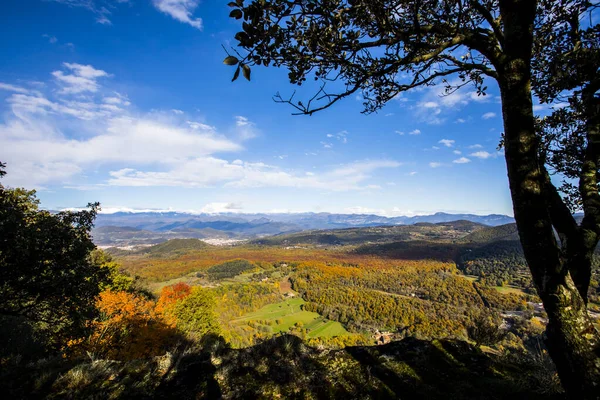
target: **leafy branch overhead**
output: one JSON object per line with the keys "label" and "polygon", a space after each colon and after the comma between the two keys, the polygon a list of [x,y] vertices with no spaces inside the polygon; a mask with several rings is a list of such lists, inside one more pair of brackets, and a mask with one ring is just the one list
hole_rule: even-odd
{"label": "leafy branch overhead", "polygon": [[[226,65],[238,65],[234,78],[238,77],[240,65],[249,74],[250,66],[261,65],[288,68],[290,82],[299,86],[309,79],[322,82],[316,95],[304,102],[276,95],[276,101],[290,103],[301,114],[310,114],[328,107],[340,100],[360,91],[364,99],[364,111],[368,113],[376,111],[401,92],[417,87],[443,83],[448,93],[469,82],[475,83],[479,95],[485,95],[484,76],[497,77],[491,62],[500,56],[500,48],[503,38],[496,19],[481,7],[462,7],[461,2],[440,3],[436,2],[346,1],[335,0],[315,1],[255,1],[245,7],[242,1],[229,3],[232,18],[242,21],[242,30],[235,35],[239,47],[245,51],[245,56],[234,50],[239,57],[228,56],[225,60]],[[344,82],[343,90],[329,91],[327,84],[336,81]],[[451,82],[446,78],[456,73],[463,83]],[[490,28],[476,28],[487,22]],[[417,18],[421,19],[416,27],[414,23]]]}

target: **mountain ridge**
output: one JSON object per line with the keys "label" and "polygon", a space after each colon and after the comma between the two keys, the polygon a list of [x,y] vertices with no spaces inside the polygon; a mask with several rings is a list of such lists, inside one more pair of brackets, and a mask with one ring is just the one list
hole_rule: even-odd
{"label": "mountain ridge", "polygon": [[339,229],[384,226],[398,226],[433,223],[433,224],[460,221],[490,226],[497,226],[513,222],[512,217],[499,214],[486,215],[437,213],[430,215],[386,217],[372,214],[293,213],[276,213],[272,214],[258,213],[247,214],[235,213],[211,214],[197,214],[178,212],[119,212],[110,214],[98,214],[95,225],[94,236],[97,245],[126,245],[146,243],[157,243],[175,238],[224,239],[253,239],[269,236],[313,230]]}

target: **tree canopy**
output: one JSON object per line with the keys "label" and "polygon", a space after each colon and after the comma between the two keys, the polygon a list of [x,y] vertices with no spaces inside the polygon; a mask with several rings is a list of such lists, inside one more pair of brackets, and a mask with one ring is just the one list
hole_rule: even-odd
{"label": "tree canopy", "polygon": [[0,307],[0,318],[15,318],[35,325],[36,329],[50,333],[45,337],[52,342],[76,333],[83,329],[86,320],[95,314],[95,297],[100,291],[100,285],[108,281],[108,270],[95,264],[89,254],[95,249],[90,232],[99,207],[98,203],[90,204],[87,210],[74,212],[68,211],[54,213],[39,209],[39,202],[34,191],[17,188],[9,188],[0,184],[0,296],[2,300]]}

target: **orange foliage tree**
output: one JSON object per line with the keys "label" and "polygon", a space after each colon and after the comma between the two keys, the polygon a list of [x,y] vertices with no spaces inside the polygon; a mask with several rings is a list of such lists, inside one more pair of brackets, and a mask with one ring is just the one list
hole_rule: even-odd
{"label": "orange foliage tree", "polygon": [[165,322],[160,314],[156,312],[154,302],[133,293],[106,291],[101,293],[96,305],[101,314],[100,318],[92,323],[92,333],[88,338],[69,342],[69,347],[75,355],[81,355],[87,353],[99,358],[119,360],[129,360],[160,355],[177,340],[178,334],[174,327]]}
{"label": "orange foliage tree", "polygon": [[159,298],[156,304],[155,311],[162,316],[165,321],[170,325],[174,327],[176,324],[176,319],[172,311],[173,307],[177,301],[182,300],[191,294],[191,288],[188,284],[180,282],[176,284],[163,287]]}

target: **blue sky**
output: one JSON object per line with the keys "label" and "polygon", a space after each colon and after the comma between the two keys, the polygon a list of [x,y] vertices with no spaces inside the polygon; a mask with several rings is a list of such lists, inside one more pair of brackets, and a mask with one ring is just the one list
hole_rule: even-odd
{"label": "blue sky", "polygon": [[[376,114],[362,115],[360,95],[313,116],[292,116],[292,108],[271,101],[277,90],[284,95],[294,92],[285,71],[271,68],[253,68],[252,83],[241,79],[231,84],[233,69],[222,64],[225,46],[239,29],[236,22],[228,17],[227,1],[162,0],[3,0],[0,5],[0,110],[0,159],[9,165],[3,184],[36,189],[44,207],[54,209],[83,206],[90,201],[100,201],[105,211],[121,209],[157,209],[254,212],[287,211],[369,212],[385,215],[412,215],[439,211],[512,214],[504,158],[496,149],[502,127],[497,87],[491,81],[489,96],[477,97],[469,86],[449,96],[441,96],[443,87],[431,87],[403,95]],[[314,87],[303,87],[299,94],[309,94]]]}

